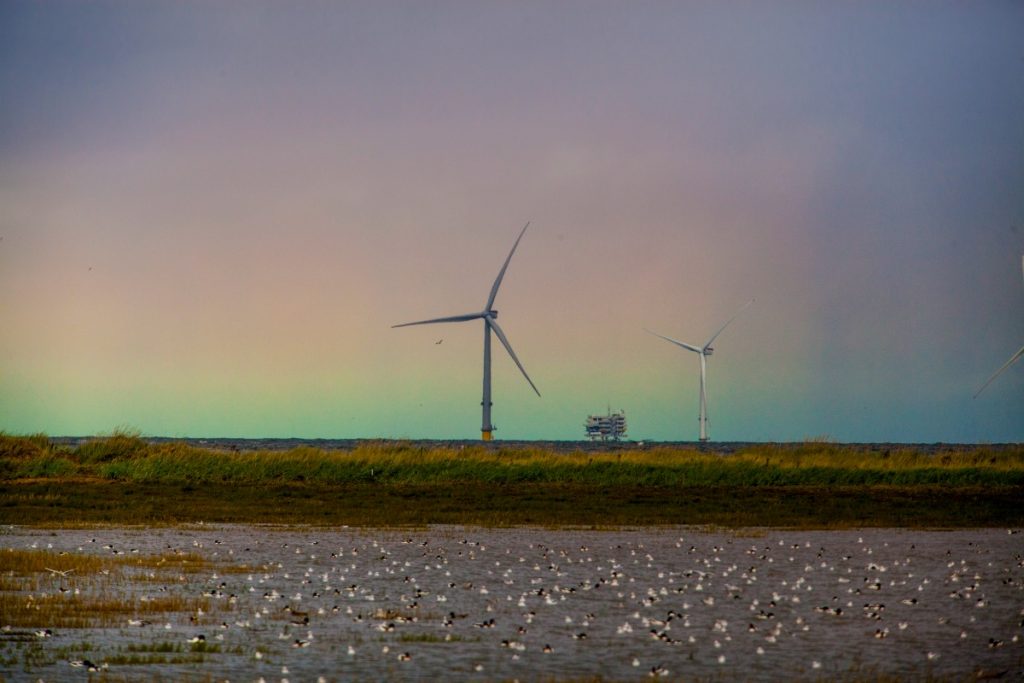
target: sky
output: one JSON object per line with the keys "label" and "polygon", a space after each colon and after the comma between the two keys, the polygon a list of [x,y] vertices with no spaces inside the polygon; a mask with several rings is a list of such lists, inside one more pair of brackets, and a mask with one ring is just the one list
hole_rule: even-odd
{"label": "sky", "polygon": [[494,345],[494,422],[498,439],[581,439],[586,415],[623,409],[633,439],[696,440],[699,357],[647,334],[644,328],[699,346],[749,299],[757,299],[716,340],[708,365],[709,430],[712,440],[890,442],[1018,442],[1024,439],[1024,364],[1016,364],[974,399],[982,383],[1024,343],[1024,43],[1024,4],[1017,2],[702,2],[575,0],[183,3],[57,2],[0,4],[0,431],[98,435],[120,428],[171,437],[476,438],[480,428],[482,323],[392,328],[397,323],[482,310],[493,280],[524,223],[531,221],[495,300],[502,327],[542,396],[537,397],[500,346]]}

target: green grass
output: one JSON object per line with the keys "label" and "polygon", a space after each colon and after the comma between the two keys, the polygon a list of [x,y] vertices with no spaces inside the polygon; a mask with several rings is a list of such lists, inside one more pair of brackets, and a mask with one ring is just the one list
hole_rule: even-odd
{"label": "green grass", "polygon": [[559,453],[535,447],[472,446],[463,448],[424,447],[404,442],[366,442],[349,451],[327,451],[306,447],[285,451],[221,451],[197,448],[180,442],[150,444],[136,434],[119,432],[74,446],[53,445],[44,435],[16,436],[0,434],[0,523],[45,524],[89,523],[270,522],[380,526],[434,524],[615,526],[657,524],[831,527],[868,526],[996,526],[1024,524],[1024,446],[946,448],[934,454],[911,448],[881,450],[817,441],[785,445],[757,444],[728,455],[689,448],[657,447],[590,452]]}
{"label": "green grass", "polygon": [[875,452],[862,447],[813,442],[791,445],[754,445],[727,456],[693,449],[660,447],[599,453],[557,453],[537,448],[491,448],[483,445],[463,448],[421,447],[402,442],[366,443],[350,451],[325,451],[305,446],[287,451],[230,452],[196,448],[183,443],[150,444],[132,433],[116,432],[111,436],[92,439],[76,447],[54,446],[42,435],[18,437],[0,434],[0,480],[67,478],[94,478],[131,483],[206,484],[216,483],[267,484],[290,482],[332,485],[370,483],[405,485],[479,482],[493,484],[553,483],[610,486],[1024,486],[1024,446],[1007,448],[967,447],[933,455],[907,447]]}

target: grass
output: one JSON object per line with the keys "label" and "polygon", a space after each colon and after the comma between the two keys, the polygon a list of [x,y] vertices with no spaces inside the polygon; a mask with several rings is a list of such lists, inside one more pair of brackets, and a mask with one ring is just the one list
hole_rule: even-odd
{"label": "grass", "polygon": [[117,596],[115,592],[64,596],[59,594],[29,595],[6,590],[0,596],[0,611],[4,616],[5,624],[15,628],[84,628],[123,625],[129,617],[161,615],[173,613],[196,613],[199,609],[208,614],[212,604],[208,599],[171,596],[153,598],[145,601]]}
{"label": "grass", "polygon": [[55,445],[45,435],[13,436],[0,433],[0,523],[39,524],[241,522],[344,524],[367,526],[444,524],[612,526],[655,524],[713,524],[723,526],[999,526],[1024,524],[1024,446],[945,448],[936,453],[909,447],[872,448],[817,441],[786,445],[756,444],[727,455],[687,447],[656,447],[589,452],[560,453],[536,447],[471,446],[462,448],[417,445],[406,442],[365,442],[349,451],[326,451],[305,446],[287,451],[217,451],[175,442],[150,444],[136,434],[119,432],[74,446]]}
{"label": "grass", "polygon": [[[0,550],[0,566],[6,574],[28,574],[49,571],[53,573],[67,573],[71,580],[80,575],[123,567],[146,568],[156,568],[166,570],[198,571],[211,568],[224,569],[218,565],[196,553],[179,552],[156,555],[135,555],[100,557],[91,555],[63,554],[34,549],[18,549],[9,548]],[[235,571],[246,571],[245,567],[237,567]]]}
{"label": "grass", "polygon": [[125,624],[129,618],[165,616],[171,614],[206,614],[209,620],[212,610],[229,611],[232,605],[205,597],[184,596],[172,593],[150,597],[138,597],[123,590],[124,584],[140,580],[140,570],[156,569],[169,585],[183,572],[194,573],[215,570],[220,574],[243,568],[216,564],[189,553],[145,556],[98,557],[94,555],[58,553],[47,550],[0,548],[0,609],[5,625],[14,629],[107,627]]}
{"label": "grass", "polygon": [[417,446],[404,442],[374,442],[361,444],[351,451],[326,451],[305,446],[286,451],[231,452],[197,448],[180,442],[150,444],[135,434],[116,432],[112,436],[95,438],[75,447],[52,445],[44,435],[12,436],[0,433],[0,479],[93,478],[133,483],[258,484],[297,482],[324,484],[444,484],[453,482],[514,483],[571,483],[602,486],[806,486],[879,485],[1024,486],[1024,446],[947,449],[937,456],[914,448],[889,448],[882,451],[818,441],[789,445],[767,444],[749,446],[728,456],[691,448],[663,447],[597,452],[558,453],[540,448],[474,446],[462,448]]}

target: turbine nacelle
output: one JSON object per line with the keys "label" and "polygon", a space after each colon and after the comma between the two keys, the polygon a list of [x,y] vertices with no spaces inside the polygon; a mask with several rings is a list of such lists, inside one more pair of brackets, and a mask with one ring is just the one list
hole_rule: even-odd
{"label": "turbine nacelle", "polygon": [[700,406],[699,419],[700,433],[699,437],[701,442],[705,442],[709,440],[707,429],[707,403],[706,380],[706,357],[712,356],[714,352],[712,344],[715,340],[738,315],[755,300],[752,299],[745,304],[723,325],[711,336],[703,346],[697,346],[664,336],[645,328],[647,332],[681,348],[698,354],[700,358],[700,385],[699,402]]}
{"label": "turbine nacelle", "polygon": [[400,324],[392,327],[401,327],[439,323],[455,323],[482,319],[484,323],[484,352],[482,416],[482,426],[481,431],[483,440],[487,441],[491,440],[494,427],[491,421],[491,334],[496,336],[535,393],[540,396],[539,391],[530,378],[512,348],[505,334],[497,322],[498,312],[492,308],[499,289],[510,261],[529,224],[528,222],[520,233],[502,266],[493,284],[483,310],[475,313],[445,317]]}

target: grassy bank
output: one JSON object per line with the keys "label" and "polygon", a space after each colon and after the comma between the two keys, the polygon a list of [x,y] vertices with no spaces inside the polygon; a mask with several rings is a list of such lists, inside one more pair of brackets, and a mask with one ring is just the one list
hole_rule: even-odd
{"label": "grassy bank", "polygon": [[650,448],[602,453],[555,453],[537,449],[492,447],[426,448],[399,442],[365,443],[350,451],[324,451],[305,447],[283,452],[230,452],[201,449],[178,443],[151,444],[132,434],[116,434],[72,446],[55,446],[44,436],[0,436],[0,523],[268,522],[370,525],[409,524],[549,524],[572,525],[699,524],[820,527],[867,526],[993,526],[1024,525],[1024,448],[964,448],[935,455],[908,448],[877,452],[828,443],[752,446],[727,456],[680,448]]}

